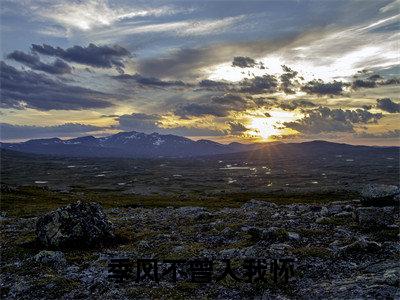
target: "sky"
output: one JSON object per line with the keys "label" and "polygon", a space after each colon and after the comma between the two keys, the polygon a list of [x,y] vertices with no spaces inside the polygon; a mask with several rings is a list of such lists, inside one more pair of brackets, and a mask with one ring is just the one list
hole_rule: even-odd
{"label": "sky", "polygon": [[224,143],[236,141],[244,143],[277,141],[288,142],[319,140],[370,145],[400,145],[399,52],[399,0],[261,1],[119,1],[1,0],[0,69],[1,117],[0,136],[3,143],[53,137],[70,138],[89,135],[103,136],[123,131],[182,135],[196,140],[208,139]]}

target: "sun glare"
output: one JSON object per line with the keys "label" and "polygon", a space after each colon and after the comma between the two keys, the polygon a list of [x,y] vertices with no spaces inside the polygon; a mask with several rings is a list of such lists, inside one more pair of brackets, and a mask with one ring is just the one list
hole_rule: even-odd
{"label": "sun glare", "polygon": [[263,139],[267,139],[272,135],[278,134],[279,130],[274,127],[270,119],[269,121],[268,118],[255,118],[252,120],[251,127],[253,128],[257,135],[261,136]]}
{"label": "sun glare", "polygon": [[270,138],[275,135],[281,135],[288,134],[287,130],[280,128],[284,122],[290,122],[295,120],[299,118],[300,116],[294,112],[285,111],[277,110],[272,110],[268,112],[272,117],[255,117],[251,119],[249,127],[252,129],[254,135],[258,136],[266,140]]}

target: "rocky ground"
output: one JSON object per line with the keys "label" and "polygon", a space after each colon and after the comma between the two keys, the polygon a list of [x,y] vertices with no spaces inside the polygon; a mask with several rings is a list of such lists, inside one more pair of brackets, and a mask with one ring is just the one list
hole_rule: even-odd
{"label": "rocky ground", "polygon": [[[337,298],[341,299],[358,298],[400,298],[399,279],[400,264],[398,188],[392,187],[369,188],[364,191],[364,198],[321,204],[302,204],[280,205],[266,201],[252,200],[237,208],[207,209],[203,207],[123,208],[108,208],[103,211],[99,205],[76,204],[41,217],[23,218],[2,216],[1,220],[2,246],[1,275],[2,299],[35,299],[52,298],[75,299],[93,298],[110,299],[146,298],[157,299],[238,299]],[[124,257],[134,261],[138,258],[181,259],[207,258],[215,261],[215,274],[222,270],[219,259],[232,259],[232,265],[239,276],[244,276],[243,259],[278,258],[290,257],[295,260],[295,273],[288,283],[281,282],[275,283],[269,275],[257,282],[240,282],[227,278],[217,282],[213,279],[211,283],[193,283],[186,276],[185,266],[178,275],[178,281],[162,280],[158,283],[148,280],[137,282],[133,279],[118,284],[108,278],[108,264],[111,258]]]}

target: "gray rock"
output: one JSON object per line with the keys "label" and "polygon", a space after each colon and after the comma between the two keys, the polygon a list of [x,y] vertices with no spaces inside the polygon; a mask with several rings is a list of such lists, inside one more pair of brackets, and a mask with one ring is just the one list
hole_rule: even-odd
{"label": "gray rock", "polygon": [[101,243],[113,236],[112,225],[108,220],[100,205],[96,203],[84,203],[78,202],[61,208],[42,216],[37,220],[36,227],[37,238],[43,245],[53,247],[68,247],[91,246],[95,244]]}
{"label": "gray rock", "polygon": [[281,228],[273,227],[271,227],[266,230],[263,230],[262,235],[263,236],[261,236],[263,240],[274,241],[284,241],[288,239],[289,237],[288,233],[285,229]]}
{"label": "gray rock", "polygon": [[262,201],[253,199],[242,205],[243,210],[244,209],[255,209],[263,207],[266,208],[276,208],[277,206],[277,204],[270,202],[266,201]]}
{"label": "gray rock", "polygon": [[400,286],[400,274],[399,269],[392,269],[386,271],[383,276],[383,281],[387,284],[393,286]]}
{"label": "gray rock", "polygon": [[382,248],[382,244],[373,241],[369,241],[364,238],[359,238],[358,240],[350,244],[343,247],[339,248],[338,254],[341,255],[353,254],[366,253],[372,253],[378,251]]}
{"label": "gray rock", "polygon": [[233,249],[225,249],[221,251],[220,252],[219,254],[222,259],[231,259],[235,258],[240,257],[241,253],[241,250],[236,248],[231,248]]}
{"label": "gray rock", "polygon": [[298,233],[292,232],[288,232],[288,238],[291,240],[297,241],[300,240],[300,235]]}
{"label": "gray rock", "polygon": [[393,207],[359,207],[355,212],[354,216],[356,220],[360,226],[365,228],[382,227],[386,227],[393,224],[394,220],[395,213]]}
{"label": "gray rock", "polygon": [[49,265],[56,267],[58,267],[62,266],[66,264],[66,260],[64,255],[63,252],[59,251],[47,251],[45,250],[38,253],[38,254],[34,256],[35,261],[41,263]]}
{"label": "gray rock", "polygon": [[399,203],[400,197],[399,198],[400,192],[400,188],[396,186],[392,185],[372,184],[365,186],[361,192],[362,200],[361,198],[361,203],[366,206],[380,206],[395,205]]}

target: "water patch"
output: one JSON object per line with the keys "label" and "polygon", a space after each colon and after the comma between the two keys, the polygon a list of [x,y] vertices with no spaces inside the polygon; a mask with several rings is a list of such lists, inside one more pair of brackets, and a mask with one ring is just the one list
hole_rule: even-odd
{"label": "water patch", "polygon": [[219,168],[222,170],[252,170],[257,168],[246,167],[234,166],[228,165],[225,167]]}

